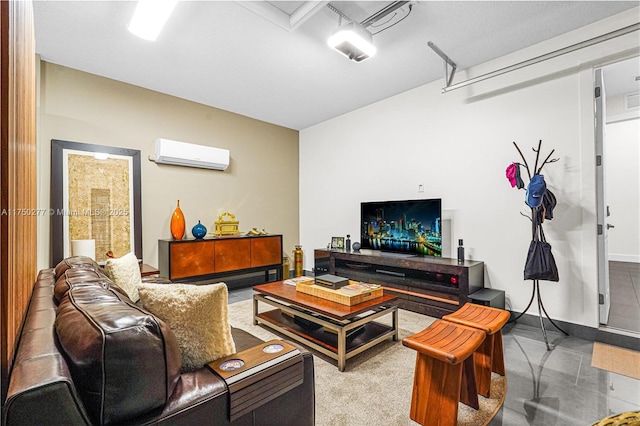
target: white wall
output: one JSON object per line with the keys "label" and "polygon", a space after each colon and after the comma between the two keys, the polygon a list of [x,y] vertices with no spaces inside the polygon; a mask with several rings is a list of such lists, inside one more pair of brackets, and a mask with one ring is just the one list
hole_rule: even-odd
{"label": "white wall", "polygon": [[[531,164],[535,157],[531,149],[541,138],[544,157],[553,149],[558,162],[545,166],[543,174],[559,202],[552,221],[545,224],[545,232],[553,247],[561,278],[559,283],[540,283],[547,311],[555,319],[598,327],[596,266],[593,110],[593,66],[638,53],[639,41],[636,32],[579,51],[447,94],[441,94],[442,81],[434,82],[304,130],[300,134],[300,240],[306,250],[305,269],[313,268],[313,248],[325,247],[331,236],[350,234],[358,241],[360,201],[420,198],[443,198],[443,216],[452,218],[452,240],[464,238],[467,257],[485,262],[485,286],[506,290],[509,306],[518,312],[524,309],[531,295],[531,282],[523,282],[523,267],[530,238],[530,222],[519,213],[528,211],[524,203],[524,192],[511,188],[505,176],[505,169],[509,163],[521,160],[512,143],[516,141]],[[470,70],[465,77],[475,76],[609,32],[637,22],[638,8]],[[465,61],[453,52],[447,52],[454,60]],[[424,183],[425,193],[417,193],[419,183]],[[464,79],[466,74],[461,72],[456,81]]]}
{"label": "white wall", "polygon": [[610,207],[611,216],[606,221],[616,227],[609,230],[609,260],[633,262],[640,262],[640,136],[640,119],[611,123],[606,125],[605,149],[606,167],[606,195],[607,203]]}
{"label": "white wall", "polygon": [[[605,162],[606,203],[610,208],[610,215],[606,222],[616,227],[608,231],[608,248],[609,260],[640,263],[640,137],[640,108],[625,109],[625,93],[606,97],[606,114],[607,122],[605,134]],[[604,70],[605,83],[607,80],[607,66]]]}
{"label": "white wall", "polygon": [[[607,123],[617,122],[636,118],[640,118],[640,108],[627,109],[625,105],[625,100],[627,93],[622,94],[611,96],[607,96],[606,101],[606,119]],[[605,86],[606,86],[607,76],[606,68],[605,66],[604,71]]]}

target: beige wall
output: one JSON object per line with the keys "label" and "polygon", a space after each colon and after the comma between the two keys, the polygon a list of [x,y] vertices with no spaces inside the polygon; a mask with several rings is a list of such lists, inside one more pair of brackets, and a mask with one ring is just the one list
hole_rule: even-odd
{"label": "beige wall", "polygon": [[[42,61],[40,73],[40,95],[38,149],[38,208],[49,209],[51,139],[130,148],[140,150],[142,159],[141,172],[143,239],[143,258],[146,263],[157,265],[157,239],[170,238],[170,218],[178,200],[186,218],[188,235],[199,219],[211,232],[220,213],[228,211],[236,215],[241,231],[247,231],[254,227],[283,235],[285,252],[290,254],[299,239],[298,156],[298,132],[243,116]],[[153,153],[153,141],[158,137],[229,149],[231,158],[230,165],[226,172],[155,164],[147,159]],[[38,267],[49,267],[49,216],[40,216],[38,224]]]}

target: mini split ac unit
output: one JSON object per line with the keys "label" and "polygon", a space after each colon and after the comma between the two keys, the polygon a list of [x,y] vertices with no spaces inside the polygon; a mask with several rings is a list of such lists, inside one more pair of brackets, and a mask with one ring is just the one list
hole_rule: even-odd
{"label": "mini split ac unit", "polygon": [[154,160],[157,163],[219,170],[226,170],[229,164],[229,150],[218,148],[158,138],[155,142],[155,153]]}

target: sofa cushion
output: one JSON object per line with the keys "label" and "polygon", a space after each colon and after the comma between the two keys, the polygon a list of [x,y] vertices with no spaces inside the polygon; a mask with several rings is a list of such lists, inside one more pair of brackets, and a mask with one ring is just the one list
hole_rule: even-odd
{"label": "sofa cushion", "polygon": [[55,300],[59,303],[69,290],[71,287],[79,285],[96,285],[105,288],[109,288],[113,285],[110,279],[101,271],[95,271],[91,269],[86,269],[79,267],[65,270],[55,281]]}
{"label": "sofa cushion", "polygon": [[56,265],[55,269],[55,273],[56,277],[60,277],[66,270],[74,268],[90,269],[91,270],[100,271],[101,269],[99,265],[95,261],[89,257],[83,256],[72,256],[61,261]]}
{"label": "sofa cushion", "polygon": [[93,422],[100,424],[111,424],[121,422],[165,406],[179,379],[181,365],[179,348],[174,335],[165,323],[134,304],[127,298],[112,288],[107,288],[97,285],[78,285],[70,288],[59,304],[55,324],[57,336],[68,363],[74,383]]}
{"label": "sofa cushion", "polygon": [[139,299],[138,288],[142,281],[138,259],[134,253],[129,253],[119,258],[111,258],[106,261],[104,270],[106,274],[115,284],[126,292],[129,297],[135,304]]}
{"label": "sofa cushion", "polygon": [[188,371],[196,369],[216,359],[233,354],[236,350],[228,319],[228,291],[225,283],[204,285],[182,284],[151,284],[143,283],[139,288],[140,298],[143,307],[167,323],[175,334],[179,344],[182,356],[183,371]]}

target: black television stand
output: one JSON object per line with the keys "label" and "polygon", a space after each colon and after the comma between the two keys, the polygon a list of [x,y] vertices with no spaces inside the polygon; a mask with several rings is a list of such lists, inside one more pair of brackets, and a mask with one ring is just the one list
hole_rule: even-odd
{"label": "black television stand", "polygon": [[359,281],[381,284],[387,292],[398,296],[398,307],[427,315],[438,317],[454,312],[467,301],[470,294],[484,287],[484,262],[468,261],[461,263],[454,259],[415,255],[391,256],[380,251],[363,249],[358,252],[349,252],[341,250],[315,249],[314,255],[316,275],[329,273]]}

